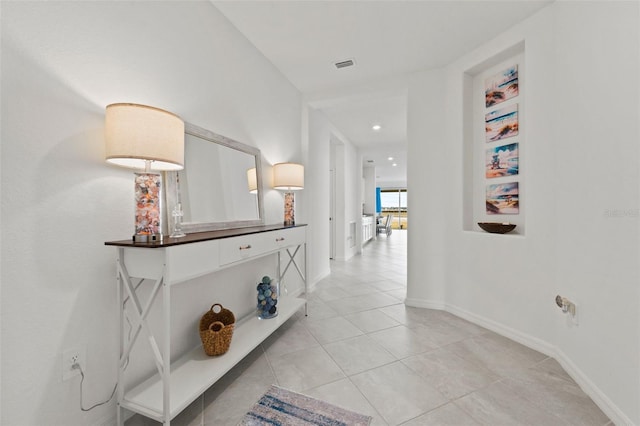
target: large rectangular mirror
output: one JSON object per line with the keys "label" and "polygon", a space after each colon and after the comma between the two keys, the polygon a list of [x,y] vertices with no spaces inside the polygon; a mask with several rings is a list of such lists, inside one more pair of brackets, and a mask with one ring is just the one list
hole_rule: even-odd
{"label": "large rectangular mirror", "polygon": [[261,161],[261,154],[259,149],[217,134],[192,124],[185,123],[185,168],[177,172],[165,172],[166,198],[165,221],[168,225],[168,235],[172,232],[174,224],[172,213],[175,206],[180,202],[183,211],[182,228],[184,232],[189,233],[260,225],[264,225]]}

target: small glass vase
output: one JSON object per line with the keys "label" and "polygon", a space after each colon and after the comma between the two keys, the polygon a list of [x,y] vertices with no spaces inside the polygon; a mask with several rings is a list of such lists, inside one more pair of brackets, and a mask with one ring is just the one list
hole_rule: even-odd
{"label": "small glass vase", "polygon": [[277,280],[273,280],[266,275],[257,286],[257,315],[259,319],[268,319],[276,317],[278,313],[277,305],[280,294],[279,282]]}
{"label": "small glass vase", "polygon": [[182,227],[182,221],[183,213],[182,208],[179,202],[174,208],[172,215],[174,219],[174,229],[170,237],[173,238],[179,238],[187,235],[182,231],[181,225]]}

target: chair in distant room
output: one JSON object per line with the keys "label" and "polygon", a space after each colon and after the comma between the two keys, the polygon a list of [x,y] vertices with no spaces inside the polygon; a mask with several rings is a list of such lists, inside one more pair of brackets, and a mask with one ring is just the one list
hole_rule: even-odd
{"label": "chair in distant room", "polygon": [[381,219],[380,223],[377,224],[376,231],[376,235],[382,234],[383,233],[387,236],[391,235],[392,231],[391,226],[393,220],[393,216],[392,214],[388,214],[387,216]]}

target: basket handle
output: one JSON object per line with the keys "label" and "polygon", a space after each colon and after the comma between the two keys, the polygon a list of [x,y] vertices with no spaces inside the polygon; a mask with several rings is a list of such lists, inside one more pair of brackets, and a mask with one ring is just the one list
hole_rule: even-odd
{"label": "basket handle", "polygon": [[218,332],[222,330],[225,327],[223,323],[219,321],[215,321],[209,325],[209,330],[213,332]]}
{"label": "basket handle", "polygon": [[[216,314],[221,313],[224,308],[221,304],[217,303],[213,305],[212,304],[210,311]],[[214,309],[216,306],[219,307],[219,311],[217,313]]]}

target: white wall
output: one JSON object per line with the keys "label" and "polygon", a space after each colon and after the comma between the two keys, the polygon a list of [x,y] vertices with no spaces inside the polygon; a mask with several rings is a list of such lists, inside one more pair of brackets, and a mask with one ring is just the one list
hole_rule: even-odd
{"label": "white wall", "polygon": [[382,189],[402,189],[407,187],[407,180],[377,180],[376,185]]}
{"label": "white wall", "polygon": [[[265,182],[270,182],[271,163],[302,159],[300,140],[301,99],[297,90],[239,34],[209,2],[2,2],[2,220],[2,425],[88,425],[111,419],[115,414],[114,402],[83,414],[79,408],[79,378],[61,382],[61,352],[76,344],[87,345],[87,363],[84,396],[86,405],[106,399],[114,386],[118,350],[115,269],[115,250],[104,246],[103,241],[130,238],[133,231],[133,171],[111,167],[104,162],[103,134],[104,106],[114,102],[137,102],[167,109],[195,124],[262,149],[265,162]],[[200,316],[215,300],[238,310],[251,291],[228,286],[236,274],[253,286],[254,277],[276,272],[274,258],[268,258],[251,268],[240,268],[204,278],[175,290],[173,318],[176,323],[174,353],[198,343],[195,327]],[[283,197],[275,190],[266,191],[266,223],[282,222]],[[133,376],[143,375],[153,365],[131,364]]]}
{"label": "white wall", "polygon": [[636,2],[595,2],[580,6],[562,3],[557,5],[555,27],[556,41],[554,55],[558,68],[571,77],[558,83],[555,88],[559,101],[555,103],[557,156],[558,179],[556,213],[557,269],[556,286],[560,292],[581,305],[580,327],[573,329],[557,325],[557,344],[568,358],[635,424],[640,424],[640,262],[639,173],[640,131],[640,4]]}
{"label": "white wall", "polygon": [[[313,107],[314,101],[305,106],[308,111],[308,166],[312,171],[309,175],[313,180],[313,186],[308,192],[305,186],[305,193],[313,194],[313,199],[308,206],[312,211],[310,218],[314,218],[312,233],[317,250],[310,259],[310,280],[312,284],[329,273],[330,239],[330,229],[328,220],[331,215],[330,208],[330,185],[329,170],[333,167],[335,171],[335,215],[333,219],[335,223],[335,237],[336,241],[334,259],[344,261],[358,253],[360,244],[361,210],[361,186],[362,170],[357,151],[351,142],[339,132],[322,111]],[[356,231],[355,244],[352,248],[349,233],[349,223],[356,221]],[[303,123],[307,120],[303,115]],[[323,237],[322,232],[326,232]]]}
{"label": "white wall", "polygon": [[[334,134],[336,182],[336,213],[335,217],[336,223],[336,247],[335,260],[347,261],[359,252],[361,243],[361,197],[360,191],[362,170],[355,147],[348,141],[342,139],[338,140]],[[355,221],[355,233],[351,235],[351,225]]]}
{"label": "white wall", "polygon": [[[361,251],[362,232],[362,212],[361,195],[362,163],[355,146],[348,141],[344,146],[344,169],[345,206],[345,223],[347,227],[347,238],[345,238],[345,260],[349,259]],[[355,223],[355,231],[352,236],[350,232],[352,222]]]}
{"label": "white wall", "polygon": [[308,229],[307,234],[309,248],[308,275],[309,281],[312,285],[329,274],[330,270],[329,260],[330,256],[330,187],[329,183],[330,177],[329,173],[330,167],[330,144],[332,132],[332,126],[321,111],[309,107],[305,107],[306,116],[303,122],[308,121],[308,153],[305,171],[305,188],[304,192],[310,194],[305,210],[307,214],[306,221],[311,224]]}
{"label": "white wall", "polygon": [[431,308],[442,308],[445,300],[444,288],[445,284],[446,221],[453,216],[447,207],[447,182],[441,178],[442,168],[442,160],[445,156],[445,129],[442,124],[445,118],[443,104],[447,102],[443,85],[444,73],[439,69],[416,74],[411,78],[408,95],[407,135],[409,143],[407,163],[407,193],[410,218],[420,218],[420,220],[412,220],[409,228],[407,253],[408,271],[407,304]]}
{"label": "white wall", "polygon": [[[419,227],[413,220],[409,238],[408,303],[417,306],[440,306],[554,356],[616,424],[640,424],[639,404],[640,396],[640,335],[638,278],[639,236],[638,218],[639,198],[638,160],[639,120],[639,11],[637,2],[558,2],[445,68],[443,80],[436,71],[416,76],[409,93],[409,176],[412,214],[425,218]],[[525,45],[527,146],[521,159],[526,171],[526,236],[489,234],[463,230],[463,152],[463,73],[524,40]],[[420,118],[432,115],[444,119],[444,163],[436,171],[441,188],[427,182],[421,192],[412,186],[416,178],[427,179],[410,159],[440,151],[429,141],[433,131]],[[421,256],[414,251],[434,237],[430,222],[438,222],[443,211],[446,219],[444,268],[428,250]],[[579,303],[579,326],[571,326],[552,300],[559,293]],[[431,202],[444,198],[440,211],[429,210]],[[431,89],[441,104],[426,96]]]}
{"label": "white wall", "polygon": [[364,183],[364,193],[362,194],[364,201],[364,214],[375,215],[376,213],[376,182],[375,167],[363,167],[362,171],[363,175]]}

